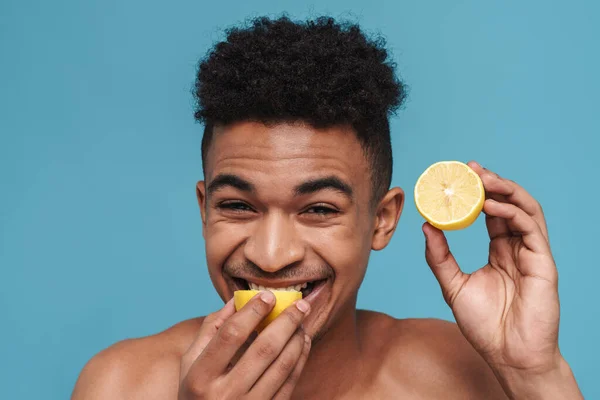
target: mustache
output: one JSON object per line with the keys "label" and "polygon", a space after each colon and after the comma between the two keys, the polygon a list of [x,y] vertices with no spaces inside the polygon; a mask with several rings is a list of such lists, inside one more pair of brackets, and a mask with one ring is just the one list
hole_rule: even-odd
{"label": "mustache", "polygon": [[267,272],[263,270],[255,264],[247,260],[243,262],[226,263],[223,268],[223,272],[235,277],[252,277],[260,279],[283,280],[301,279],[306,277],[324,279],[334,276],[333,270],[328,264],[312,265],[298,265],[292,264],[274,272]]}

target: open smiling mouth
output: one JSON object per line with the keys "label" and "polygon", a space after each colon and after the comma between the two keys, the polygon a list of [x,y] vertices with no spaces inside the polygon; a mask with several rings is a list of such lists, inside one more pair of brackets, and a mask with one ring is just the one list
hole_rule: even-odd
{"label": "open smiling mouth", "polygon": [[267,285],[263,285],[240,278],[234,278],[236,285],[241,290],[259,290],[282,291],[299,291],[302,293],[302,297],[305,298],[311,294],[314,290],[324,284],[328,280],[326,279],[298,282],[287,286],[283,286],[276,283],[270,283]]}

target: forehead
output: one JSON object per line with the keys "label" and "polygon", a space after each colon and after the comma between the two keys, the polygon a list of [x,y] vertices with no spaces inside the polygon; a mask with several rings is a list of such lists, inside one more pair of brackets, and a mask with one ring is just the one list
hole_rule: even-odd
{"label": "forehead", "polygon": [[269,126],[256,122],[243,122],[228,126],[216,128],[206,159],[207,164],[205,168],[208,180],[220,173],[240,173],[249,179],[267,179],[271,181],[279,177],[289,182],[310,176],[334,174],[346,179],[351,185],[356,186],[369,181],[367,162],[361,145],[353,130],[348,127],[335,127],[323,129],[316,129],[304,124],[280,124]]}

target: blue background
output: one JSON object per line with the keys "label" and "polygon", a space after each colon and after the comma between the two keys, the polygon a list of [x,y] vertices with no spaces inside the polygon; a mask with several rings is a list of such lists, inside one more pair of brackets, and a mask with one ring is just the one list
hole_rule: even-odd
{"label": "blue background", "polygon": [[[407,204],[391,246],[373,255],[358,306],[383,311],[398,317],[433,317],[453,319],[423,258],[422,220],[413,206],[412,188],[418,176],[429,164],[442,159],[475,160],[524,186],[544,205],[559,271],[562,308],[560,344],[587,398],[600,398],[597,376],[599,321],[597,282],[600,278],[595,234],[598,223],[598,178],[600,63],[597,1],[341,1],[300,2],[296,0],[236,2],[117,0],[75,1],[1,0],[0,13],[0,399],[68,398],[82,366],[97,352],[118,340],[155,333],[181,320],[211,312],[221,306],[207,275],[194,184],[202,177],[200,153],[201,126],[194,122],[191,91],[197,61],[222,34],[222,29],[256,15],[289,12],[293,18],[327,13],[360,22],[368,32],[383,34],[411,91],[406,107],[392,121],[395,162],[393,183],[407,190]],[[487,240],[482,217],[471,228],[448,235],[453,249],[464,269],[471,271],[486,262]]]}

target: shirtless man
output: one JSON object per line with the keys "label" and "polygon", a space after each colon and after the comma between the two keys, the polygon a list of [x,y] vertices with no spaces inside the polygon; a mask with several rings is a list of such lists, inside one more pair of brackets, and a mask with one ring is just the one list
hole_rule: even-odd
{"label": "shirtless man", "polygon": [[[569,366],[558,349],[559,308],[557,271],[549,245],[547,229],[541,207],[522,187],[471,162],[470,166],[481,176],[488,196],[484,208],[490,240],[489,263],[471,275],[462,272],[451,254],[444,233],[424,223],[427,261],[458,324],[425,318],[398,320],[384,314],[356,309],[357,293],[366,271],[371,250],[381,250],[390,242],[406,199],[401,188],[390,188],[392,161],[388,116],[402,104],[407,89],[396,77],[381,42],[366,39],[358,27],[340,25],[329,18],[303,23],[283,19],[257,19],[247,27],[235,29],[201,62],[196,83],[197,119],[205,124],[202,151],[205,180],[196,184],[210,277],[225,306],[208,316],[182,322],[156,335],[119,342],[92,358],[81,373],[72,396],[73,400],[194,399],[577,399],[583,398]],[[267,289],[237,313],[230,300],[235,290],[259,286],[275,288],[303,285],[304,299],[289,308],[258,335],[252,332],[273,306],[274,296]]]}

